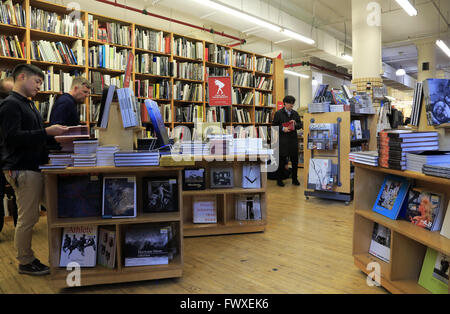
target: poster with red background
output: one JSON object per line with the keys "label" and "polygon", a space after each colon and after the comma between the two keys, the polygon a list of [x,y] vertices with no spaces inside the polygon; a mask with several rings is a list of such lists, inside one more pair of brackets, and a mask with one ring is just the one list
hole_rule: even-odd
{"label": "poster with red background", "polygon": [[209,99],[209,106],[232,106],[231,83],[231,79],[228,75],[223,77],[208,77]]}

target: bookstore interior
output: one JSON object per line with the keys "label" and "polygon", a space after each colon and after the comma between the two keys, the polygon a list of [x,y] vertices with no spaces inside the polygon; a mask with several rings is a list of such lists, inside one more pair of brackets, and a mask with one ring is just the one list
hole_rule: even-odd
{"label": "bookstore interior", "polygon": [[[56,293],[169,294],[449,294],[450,227],[450,1],[375,0],[227,1],[206,0],[120,1],[77,1],[0,0],[0,131],[3,173],[0,223],[0,294]],[[16,134],[33,132],[24,116],[13,128],[5,108],[20,96],[39,117],[41,130],[56,124],[66,126],[47,146],[48,160],[35,169],[13,168],[4,154],[34,150],[32,141],[16,141]],[[39,221],[32,226],[32,254],[40,263],[30,272],[19,260],[17,235],[23,231],[27,195],[18,183],[30,169],[44,178],[43,202],[32,206],[40,211]],[[26,95],[21,88],[30,77],[39,79],[40,90]],[[301,125],[292,120],[287,95],[295,97],[294,109],[301,117]],[[19,72],[23,63],[40,72]],[[63,122],[73,110],[77,123]],[[292,165],[298,163],[298,181],[294,180]],[[276,114],[286,118],[279,125],[273,120]],[[14,87],[6,87],[11,76]]]}

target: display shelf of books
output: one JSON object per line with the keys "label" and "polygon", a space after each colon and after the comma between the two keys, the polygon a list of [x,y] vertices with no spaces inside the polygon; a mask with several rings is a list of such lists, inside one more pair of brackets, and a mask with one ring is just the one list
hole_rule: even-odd
{"label": "display shelf of books", "polygon": [[200,161],[195,162],[195,166],[185,168],[183,178],[183,212],[184,236],[196,236],[240,233],[263,232],[267,221],[267,202],[266,198],[267,176],[265,172],[261,172],[261,161],[241,161],[227,162],[225,157],[223,161],[216,161],[212,162]]}
{"label": "display shelf of books", "polygon": [[[81,286],[88,285],[179,277],[183,274],[183,224],[182,213],[183,203],[181,185],[181,168],[151,167],[98,167],[92,168],[86,167],[84,168],[69,168],[61,170],[45,170],[46,184],[46,196],[48,200],[47,212],[49,239],[49,252],[52,283],[57,287],[67,287],[66,279],[68,272],[65,267],[61,267],[60,263],[64,250],[71,247],[64,243],[63,231],[80,226],[87,226],[100,228],[109,226],[116,234],[115,263],[111,270],[95,262],[89,268],[81,267]],[[161,262],[144,261],[139,263],[150,263],[146,266],[126,266],[125,261],[129,259],[126,243],[127,233],[130,228],[143,228],[164,227],[169,224],[173,233],[175,250],[172,257]],[[134,191],[136,195],[132,205],[135,209],[135,217],[127,218],[102,218],[102,206],[105,208],[105,199],[114,195],[109,195],[108,189],[102,185],[102,179],[110,176],[117,177],[134,177],[136,184]],[[76,185],[71,185],[70,191],[61,186],[70,178],[84,177],[89,178],[95,177],[100,187],[96,193],[87,193],[90,195],[80,195],[80,202],[85,205],[83,211],[89,208],[88,204],[96,204],[97,208],[92,207],[89,217],[70,217],[63,215],[64,206],[71,206],[65,203],[66,196],[70,199],[72,194],[76,193]],[[177,183],[171,199],[177,201],[168,212],[148,212],[147,200],[151,200],[146,183],[161,180],[161,178],[173,178]],[[99,245],[93,254],[87,245],[84,252],[86,256],[90,254],[99,255],[101,250],[99,237]],[[83,190],[83,187],[78,186],[79,191]],[[156,193],[156,188],[150,193]],[[92,215],[92,211],[98,214]],[[72,212],[73,216],[78,213]]]}
{"label": "display shelf of books", "polygon": [[[393,293],[450,293],[450,288],[448,278],[448,257],[450,253],[450,238],[441,235],[440,228],[448,227],[448,205],[450,197],[450,180],[409,171],[402,171],[354,163],[355,169],[355,185],[353,251],[354,262],[357,267],[368,274],[374,270],[367,265],[380,265],[381,285]],[[431,200],[431,205],[433,213],[432,224],[421,225],[407,219],[409,211],[415,210],[416,205],[420,203],[419,212],[424,205],[430,194],[435,195]],[[410,186],[402,200],[397,204],[402,192],[388,194],[386,188],[388,177],[392,175],[400,181],[409,182]],[[375,208],[388,206],[380,201],[385,200],[388,196],[396,201],[389,202],[394,204],[389,211],[397,214],[394,218],[388,217],[382,212],[376,212]],[[422,196],[416,200],[414,191],[418,191]],[[438,224],[433,232],[430,225]],[[375,231],[375,226],[379,229],[383,232]],[[400,208],[406,208],[404,213]]]}

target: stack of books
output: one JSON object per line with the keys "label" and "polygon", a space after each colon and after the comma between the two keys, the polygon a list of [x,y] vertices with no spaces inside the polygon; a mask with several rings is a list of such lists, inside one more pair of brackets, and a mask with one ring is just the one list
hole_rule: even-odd
{"label": "stack of books", "polygon": [[96,155],[95,153],[93,154],[74,154],[72,155],[73,161],[73,166],[76,167],[95,167],[97,163],[96,159]]}
{"label": "stack of books", "polygon": [[90,140],[75,140],[73,141],[74,147],[74,154],[96,154],[97,149],[98,145],[98,141],[97,139],[94,139]]}
{"label": "stack of books", "polygon": [[406,153],[411,152],[432,151],[440,149],[439,148],[438,132],[413,132],[409,130],[395,130],[391,131],[383,131],[379,133],[378,141],[379,159],[379,166],[399,170],[406,170]]}
{"label": "stack of books", "polygon": [[63,169],[67,167],[69,167],[73,165],[72,155],[70,154],[66,154],[62,153],[56,154],[57,153],[53,154],[49,154],[49,163],[44,165],[40,165],[39,169]]}
{"label": "stack of books", "polygon": [[118,145],[104,145],[106,146],[101,146],[97,147],[97,152],[96,150],[97,158],[97,166],[114,166],[114,154],[120,150]]}
{"label": "stack of books", "polygon": [[423,167],[423,173],[427,175],[435,176],[450,179],[450,162],[446,163],[432,164],[425,164]]}
{"label": "stack of books", "polygon": [[308,104],[308,112],[311,113],[317,113],[330,112],[330,107],[331,103],[329,102],[322,102],[318,103],[314,103]]}
{"label": "stack of books", "polygon": [[430,165],[442,163],[450,163],[450,152],[436,151],[424,151],[426,152],[414,153],[406,153],[406,170],[420,172],[422,172],[423,167],[425,164]]}
{"label": "stack of books", "polygon": [[353,152],[349,154],[349,160],[358,163],[374,166],[378,166],[378,151],[364,151],[360,152]]}
{"label": "stack of books", "polygon": [[159,166],[159,159],[160,157],[159,152],[142,151],[134,150],[132,151],[121,151],[114,153],[114,162],[116,167],[137,166]]}

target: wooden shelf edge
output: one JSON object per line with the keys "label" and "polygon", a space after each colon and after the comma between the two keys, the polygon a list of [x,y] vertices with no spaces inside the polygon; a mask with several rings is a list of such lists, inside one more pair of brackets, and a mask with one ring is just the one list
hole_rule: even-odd
{"label": "wooden shelf edge", "polygon": [[235,234],[244,233],[248,233],[265,232],[266,221],[262,221],[258,224],[254,224],[238,225],[234,223],[230,224],[214,224],[214,225],[202,228],[197,227],[193,227],[191,223],[184,223],[184,227],[183,231],[184,237],[202,236],[219,235]]}

